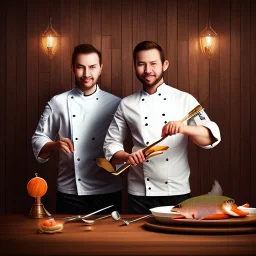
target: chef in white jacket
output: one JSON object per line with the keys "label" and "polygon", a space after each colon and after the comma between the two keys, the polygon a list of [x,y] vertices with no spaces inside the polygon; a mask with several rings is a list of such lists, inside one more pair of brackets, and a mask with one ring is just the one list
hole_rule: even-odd
{"label": "chef in white jacket", "polygon": [[[138,44],[135,48],[133,54],[136,76],[144,87],[136,93],[124,98],[121,102],[116,112],[107,134],[104,145],[105,157],[114,164],[120,164],[125,162],[131,164],[130,170],[128,174],[128,191],[129,209],[130,213],[148,213],[150,208],[167,205],[175,205],[190,197],[190,188],[189,179],[190,171],[187,154],[187,146],[189,137],[194,143],[203,148],[208,149],[215,147],[221,140],[219,128],[216,123],[211,121],[207,115],[203,110],[196,116],[182,123],[178,121],[188,114],[191,110],[199,104],[197,100],[190,94],[183,92],[165,84],[163,78],[163,73],[167,70],[169,64],[164,55],[162,48],[154,42],[149,41],[145,41]],[[142,152],[142,149],[166,135],[170,135],[158,145],[165,145],[170,148],[162,154],[158,155],[146,160]],[[129,133],[132,135],[133,145],[132,153],[124,152],[123,142]]]}
{"label": "chef in white jacket", "polygon": [[32,146],[34,154],[37,160],[42,163],[48,161],[51,153],[57,150],[59,153],[59,169],[57,181],[57,198],[56,207],[57,213],[85,214],[113,204],[116,206],[108,211],[121,210],[122,200],[122,187],[121,178],[111,175],[107,172],[96,165],[95,158],[104,157],[103,148],[104,139],[108,128],[121,99],[100,89],[97,82],[102,70],[101,53],[91,45],[87,44],[82,44],[75,47],[72,57],[72,69],[75,76],[75,88],[54,97],[48,102],[40,119],[37,127],[32,139]]}

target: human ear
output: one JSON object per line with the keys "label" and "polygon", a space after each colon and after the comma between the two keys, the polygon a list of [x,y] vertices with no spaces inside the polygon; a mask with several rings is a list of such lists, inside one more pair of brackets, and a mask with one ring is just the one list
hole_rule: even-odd
{"label": "human ear", "polygon": [[167,60],[165,60],[163,64],[163,71],[166,71],[169,65],[169,61]]}

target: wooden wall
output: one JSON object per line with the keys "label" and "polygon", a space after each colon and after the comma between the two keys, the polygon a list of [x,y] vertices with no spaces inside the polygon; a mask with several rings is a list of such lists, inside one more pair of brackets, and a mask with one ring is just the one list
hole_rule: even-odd
{"label": "wooden wall", "polygon": [[[213,150],[203,150],[190,143],[189,150],[192,194],[197,195],[208,192],[215,178],[222,184],[225,195],[235,198],[238,204],[247,202],[256,207],[256,134],[254,130],[256,126],[256,75],[256,5],[254,0],[87,0],[18,1],[11,0],[2,2],[0,12],[0,104],[1,110],[0,123],[0,161],[1,165],[0,178],[0,213],[27,213],[34,200],[27,195],[26,185],[36,172],[48,182],[49,190],[42,200],[50,212],[55,212],[56,166],[53,160],[46,164],[38,164],[32,155],[31,138],[46,103],[51,97],[73,87],[73,78],[70,68],[70,60],[74,46],[80,43],[91,43],[102,51],[104,68],[101,78],[101,88],[123,98],[141,88],[134,74],[132,59],[132,50],[137,43],[144,40],[154,40],[163,47],[170,65],[165,75],[165,81],[172,86],[190,93],[196,97],[206,110],[212,120],[216,121],[221,130],[222,142]],[[218,34],[218,43],[216,51],[210,60],[202,56],[198,46],[198,36],[205,26],[209,16],[212,26]],[[46,28],[50,15],[53,26],[61,35],[61,44],[53,59],[49,60],[40,47],[40,36]]]}

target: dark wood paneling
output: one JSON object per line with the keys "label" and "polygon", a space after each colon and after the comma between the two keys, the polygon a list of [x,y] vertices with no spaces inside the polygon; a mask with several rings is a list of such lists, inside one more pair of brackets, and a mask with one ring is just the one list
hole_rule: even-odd
{"label": "dark wood paneling", "polygon": [[[0,29],[2,32],[0,39],[0,81],[0,107],[2,114],[0,117],[0,123],[3,124],[5,123],[6,113],[6,101],[5,97],[6,93],[6,58],[7,60],[6,43],[7,38],[6,29],[6,18],[7,2],[5,1],[2,6],[0,10]],[[6,172],[7,168],[6,163],[6,145],[7,141],[6,134],[6,126],[1,124],[0,129],[0,141],[1,145],[0,152],[0,160],[1,164],[0,177],[1,175],[0,184],[0,214],[4,213],[6,209]]]}
{"label": "dark wood paneling", "polygon": [[178,15],[178,11],[177,0],[170,0],[172,1],[167,1],[167,50],[166,57],[169,61],[169,66],[167,72],[167,80],[166,80],[168,84],[176,88],[177,88],[178,82],[178,69],[177,62],[178,56],[177,51],[178,53],[177,36],[177,25],[178,21],[177,19]]}
{"label": "dark wood paneling", "polygon": [[[251,0],[178,0],[149,1],[143,0],[76,0],[72,1],[54,0],[43,2],[11,0],[2,4],[0,20],[2,35],[0,41],[0,83],[1,97],[0,106],[2,111],[0,137],[2,143],[0,160],[1,168],[0,212],[8,212],[29,211],[34,200],[26,194],[26,183],[33,177],[35,172],[47,180],[49,187],[47,194],[43,197],[43,202],[50,212],[55,212],[56,175],[57,171],[55,158],[44,164],[37,163],[32,153],[31,138],[47,101],[53,96],[74,87],[74,77],[70,69],[71,54],[78,43],[91,43],[102,52],[104,65],[102,76],[99,82],[102,88],[120,97],[124,97],[140,89],[141,85],[136,78],[133,66],[132,51],[139,42],[146,40],[154,40],[162,46],[169,61],[169,67],[165,75],[165,83],[194,95],[203,106],[211,119],[219,125],[223,141],[215,148],[210,150],[201,149],[193,144],[189,144],[189,158],[191,169],[191,180],[192,196],[208,192],[215,178],[219,180],[225,194],[234,197],[238,204],[248,202],[255,205],[256,183],[255,165],[253,158],[256,152],[256,138],[254,133],[256,104],[254,99],[256,95],[256,83],[254,75],[256,54],[255,47],[256,36],[255,27],[255,3]],[[52,17],[52,24],[55,30],[60,33],[61,41],[55,56],[50,61],[42,49],[40,43],[40,36],[47,27],[48,17]],[[209,16],[211,20],[211,24],[218,34],[217,48],[210,59],[202,55],[198,44],[199,34],[206,26]],[[127,198],[125,194],[124,199],[124,209],[127,209]],[[124,176],[125,192],[127,188],[126,175]],[[17,192],[21,197],[16,199]]]}
{"label": "dark wood paneling", "polygon": [[[252,27],[251,25],[251,44],[250,42],[251,48],[250,46],[251,52],[251,70],[254,71],[250,73],[250,77],[251,81],[250,85],[251,93],[250,91],[251,101],[251,112],[250,116],[251,124],[250,128],[252,132],[251,133],[251,149],[250,153],[251,161],[251,166],[250,193],[251,197],[250,202],[251,205],[255,207],[256,205],[256,197],[254,196],[256,193],[255,189],[256,183],[256,163],[254,157],[255,157],[256,149],[256,133],[254,132],[256,125],[256,100],[255,102],[256,96],[256,78],[255,74],[256,66],[256,25],[255,27],[256,21],[256,3],[255,1],[251,1],[251,10],[250,15]],[[243,197],[241,197],[245,200],[247,199]]]}
{"label": "dark wood paneling", "polygon": [[230,90],[230,106],[231,110],[230,115],[231,120],[230,125],[230,159],[233,159],[230,163],[231,173],[238,179],[232,179],[231,188],[231,193],[234,198],[239,202],[241,201],[241,192],[238,188],[240,187],[241,175],[240,169],[241,163],[240,155],[241,153],[241,141],[236,139],[240,137],[241,131],[240,123],[241,121],[241,104],[240,71],[240,63],[241,59],[240,50],[241,46],[240,39],[241,34],[240,33],[241,23],[240,19],[241,11],[241,1],[232,1],[231,4],[231,53],[231,72],[230,81],[231,85]]}
{"label": "dark wood paneling", "polygon": [[[189,91],[197,100],[199,96],[198,89],[198,80],[199,82],[198,74],[199,68],[198,70],[199,65],[198,64],[199,60],[198,55],[199,57],[198,50],[198,0],[194,0],[189,2],[189,25],[188,23],[189,29],[189,86]],[[200,194],[200,178],[202,174],[198,172],[200,171],[199,166],[198,160],[199,156],[199,148],[193,143],[189,143],[189,161],[191,172],[190,178],[192,195],[196,195]]]}
{"label": "dark wood paneling", "polygon": [[[241,6],[241,120],[240,118],[241,126],[241,133],[240,137],[241,143],[241,182],[240,186],[243,191],[243,198],[247,200],[251,200],[254,196],[250,194],[251,188],[251,179],[250,175],[251,165],[251,133],[252,133],[250,124],[251,118],[255,116],[253,114],[255,110],[251,109],[251,86],[250,82],[251,72],[255,73],[255,70],[251,70],[251,53],[250,49],[251,45],[250,40],[250,31],[251,27],[250,18],[250,1],[245,0]],[[253,101],[256,99],[252,99]]]}
{"label": "dark wood paneling", "polygon": [[158,42],[157,41],[157,26],[158,12],[157,14],[158,5],[157,1],[153,0],[147,0],[145,5],[144,8],[146,8],[146,36],[145,40],[150,40]]}
{"label": "dark wood paneling", "polygon": [[[205,103],[207,113],[209,113],[210,118],[215,121],[220,128],[219,123],[221,119],[221,107],[220,96],[219,94],[221,89],[220,84],[220,54],[219,43],[222,35],[218,29],[221,25],[221,23],[218,18],[219,12],[219,2],[215,2],[209,1],[209,16],[211,20],[211,24],[213,28],[218,32],[217,41],[215,53],[211,57],[209,63],[205,62],[200,64],[200,69],[205,68],[204,65],[208,65],[206,68],[207,76],[209,76],[209,85],[208,91],[209,95],[206,99]],[[219,181],[221,185],[225,179],[225,171],[220,160],[221,144],[223,144],[222,140],[219,145],[215,148],[207,152],[210,170],[205,172],[205,177],[207,177],[207,184],[202,191],[206,192],[209,191],[210,183],[211,185],[214,179]],[[201,31],[205,28],[207,20],[207,16],[204,16],[204,20],[202,20],[201,25]],[[204,84],[199,85],[200,90],[204,88]],[[221,130],[221,135],[223,140],[223,135]],[[202,178],[202,185],[204,182]],[[204,25],[202,24],[204,21]]]}
{"label": "dark wood paneling", "polygon": [[[38,98],[39,92],[39,83],[38,64],[40,47],[39,42],[39,36],[43,32],[39,30],[38,21],[38,5],[35,1],[29,0],[27,3],[27,60],[27,67],[26,65],[27,73],[27,82],[26,86],[27,90],[27,102],[26,106],[27,116],[27,129],[26,133],[27,137],[27,182],[36,175],[35,174],[38,170],[36,161],[32,152],[31,145],[31,137],[34,132],[38,122],[39,118],[38,110],[39,106],[39,102]],[[27,209],[29,212],[31,205],[32,207],[33,200],[32,198],[26,197],[27,203]],[[47,20],[44,22],[48,22],[48,18]]]}
{"label": "dark wood paneling", "polygon": [[91,44],[92,42],[92,18],[91,14],[92,0],[80,0],[79,3],[79,25],[80,39],[80,43],[87,43]]}
{"label": "dark wood paneling", "polygon": [[111,61],[112,63],[111,56],[111,36],[102,36],[102,60],[104,64],[103,69],[101,76],[101,88],[106,91],[111,91]]}
{"label": "dark wood paneling", "polygon": [[122,69],[122,97],[129,96],[132,92],[133,94],[132,87],[132,71],[133,73],[132,52],[133,48],[132,47],[132,7],[129,2],[125,1],[122,1],[122,63],[121,61]]}

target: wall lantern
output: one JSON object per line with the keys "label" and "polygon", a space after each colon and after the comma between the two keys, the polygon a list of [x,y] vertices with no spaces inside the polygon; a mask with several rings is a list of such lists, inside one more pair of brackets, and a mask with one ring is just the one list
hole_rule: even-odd
{"label": "wall lantern", "polygon": [[212,28],[210,24],[210,18],[206,27],[203,31],[200,36],[200,45],[202,53],[209,58],[211,58],[210,57],[214,51],[216,47],[217,38],[217,34]]}
{"label": "wall lantern", "polygon": [[53,28],[51,22],[51,17],[49,21],[48,27],[43,34],[42,33],[41,40],[42,46],[45,52],[50,59],[53,57],[57,49],[58,44],[59,40],[59,35]]}

